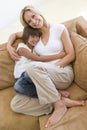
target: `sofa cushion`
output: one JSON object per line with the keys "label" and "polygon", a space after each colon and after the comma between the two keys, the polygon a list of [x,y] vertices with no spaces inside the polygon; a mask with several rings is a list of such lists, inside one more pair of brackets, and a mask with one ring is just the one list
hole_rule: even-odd
{"label": "sofa cushion", "polygon": [[67,28],[68,30],[70,38],[72,33],[72,32],[76,32],[77,33],[76,25],[77,24],[73,23]]}
{"label": "sofa cushion", "polygon": [[7,89],[0,90],[0,130],[39,130],[39,121],[38,117],[37,117],[26,115],[16,113],[11,110],[10,105],[11,100],[15,94],[14,89],[13,91],[13,87],[9,87],[11,88],[5,88]]}
{"label": "sofa cushion", "polygon": [[87,20],[82,17],[81,19],[77,21],[76,25],[77,31],[78,34],[82,35],[82,36],[87,38]]}
{"label": "sofa cushion", "polygon": [[79,87],[87,91],[87,39],[78,34],[74,32],[71,34],[71,39],[75,49],[76,57],[75,61],[73,65],[75,75],[75,79],[74,80]]}
{"label": "sofa cushion", "polygon": [[76,24],[76,22],[81,20],[83,17],[81,16],[74,18],[66,21],[62,23],[68,28],[73,24]]}
{"label": "sofa cushion", "polygon": [[87,91],[86,91],[81,88],[74,82],[73,82],[69,88],[67,90],[70,94],[70,98],[72,99],[79,100],[83,100],[87,99]]}
{"label": "sofa cushion", "polygon": [[[12,86],[15,82],[14,76],[13,75],[14,67],[14,63],[15,63],[11,58],[6,48],[7,44],[7,43],[3,44],[0,44],[0,89],[2,89]],[[17,40],[16,39],[14,46],[15,49],[20,41],[21,43],[21,39]]]}

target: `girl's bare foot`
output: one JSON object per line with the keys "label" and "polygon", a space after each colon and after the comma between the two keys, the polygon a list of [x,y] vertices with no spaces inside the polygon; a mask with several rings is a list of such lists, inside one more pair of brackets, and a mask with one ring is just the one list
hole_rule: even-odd
{"label": "girl's bare foot", "polygon": [[69,97],[70,95],[71,94],[67,91],[63,90],[59,90],[59,92],[61,95],[61,96],[65,97]]}
{"label": "girl's bare foot", "polygon": [[47,128],[52,126],[59,122],[64,115],[66,113],[67,109],[63,102],[61,101],[59,101],[55,103],[55,106],[53,114],[51,116],[48,120],[45,126]]}
{"label": "girl's bare foot", "polygon": [[68,98],[62,97],[62,100],[66,106],[67,107],[82,106],[83,106],[85,102],[83,101],[85,100],[73,100]]}

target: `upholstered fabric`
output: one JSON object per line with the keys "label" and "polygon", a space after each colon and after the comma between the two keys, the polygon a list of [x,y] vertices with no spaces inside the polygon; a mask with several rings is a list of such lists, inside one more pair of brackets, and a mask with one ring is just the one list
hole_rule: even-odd
{"label": "upholstered fabric", "polygon": [[82,36],[74,32],[71,34],[71,39],[74,46],[76,55],[76,59],[75,59],[73,67],[75,75],[75,79],[74,79],[77,85],[81,88],[87,91],[87,59],[86,61],[87,57],[87,39],[82,37]]}
{"label": "upholstered fabric", "polygon": [[[5,44],[0,44],[0,89],[3,89],[14,85],[15,81],[13,74],[14,69],[14,65],[15,63],[11,58],[8,52],[6,47],[7,45],[7,43],[3,43]],[[16,48],[18,44],[18,43],[22,41],[22,39],[18,39],[20,40],[16,40],[14,44],[14,48]]]}
{"label": "upholstered fabric", "polygon": [[[69,108],[68,110],[60,122],[53,126],[49,128],[48,129],[49,130],[87,130],[87,119],[86,121],[87,117],[87,103],[86,101],[86,105],[82,107],[77,107]],[[46,127],[45,129],[45,125],[47,121],[50,116],[51,115],[46,115],[48,116],[42,116],[39,118],[40,124],[40,130],[47,130],[47,129]]]}
{"label": "upholstered fabric", "polygon": [[29,116],[29,115],[18,114],[12,111],[10,107],[10,102],[12,98],[15,94],[13,87],[11,87],[6,89],[0,90],[0,130],[39,130],[39,126],[38,117]]}
{"label": "upholstered fabric", "polygon": [[80,88],[74,81],[71,86],[66,90],[69,92],[70,92],[70,98],[73,99],[78,100],[87,99],[87,92],[81,88]]}
{"label": "upholstered fabric", "polygon": [[0,45],[0,89],[4,89],[5,88],[10,87],[14,84],[15,80],[13,74],[14,65],[14,61],[10,58],[9,54],[6,49],[6,44],[8,43]]}
{"label": "upholstered fabric", "polygon": [[76,25],[77,31],[78,34],[82,35],[82,36],[87,38],[87,20],[82,17],[81,19],[77,21]]}

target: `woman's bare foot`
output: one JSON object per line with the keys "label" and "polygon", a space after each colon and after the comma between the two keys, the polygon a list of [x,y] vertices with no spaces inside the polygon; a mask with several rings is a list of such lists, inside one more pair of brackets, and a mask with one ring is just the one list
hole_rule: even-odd
{"label": "woman's bare foot", "polygon": [[66,106],[67,107],[82,106],[83,106],[85,102],[83,101],[85,100],[73,100],[68,98],[62,97],[62,100]]}
{"label": "woman's bare foot", "polygon": [[65,97],[69,97],[70,95],[71,94],[67,91],[63,90],[59,90],[59,92],[61,95],[61,96]]}
{"label": "woman's bare foot", "polygon": [[59,122],[62,118],[66,112],[67,110],[67,108],[62,101],[59,101],[55,103],[55,106],[54,111],[50,118],[48,120],[45,126],[47,128],[52,126]]}

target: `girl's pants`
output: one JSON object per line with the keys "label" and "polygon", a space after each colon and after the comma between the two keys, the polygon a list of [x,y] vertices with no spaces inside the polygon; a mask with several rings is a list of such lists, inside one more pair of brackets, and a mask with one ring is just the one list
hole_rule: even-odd
{"label": "girl's pants", "polygon": [[18,79],[17,80],[14,86],[14,89],[17,93],[25,95],[31,97],[37,97],[37,95],[36,88],[34,84],[28,75],[27,72],[23,72],[20,78]]}

